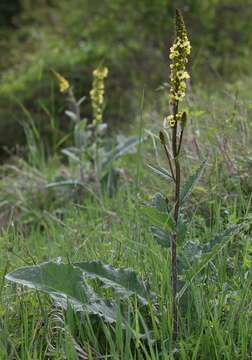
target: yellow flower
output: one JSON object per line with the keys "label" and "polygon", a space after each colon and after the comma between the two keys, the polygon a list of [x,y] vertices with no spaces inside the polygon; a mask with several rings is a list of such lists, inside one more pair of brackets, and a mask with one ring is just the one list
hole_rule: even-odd
{"label": "yellow flower", "polygon": [[166,128],[170,127],[174,127],[174,126],[176,122],[176,121],[173,115],[168,115],[168,116],[164,118],[163,127]]}
{"label": "yellow flower", "polygon": [[60,90],[61,93],[62,91],[62,93],[66,91],[70,88],[70,85],[68,81],[61,75],[57,72],[53,71],[53,72],[56,77],[57,78]]}
{"label": "yellow flower", "polygon": [[106,67],[99,67],[93,71],[93,76],[97,78],[102,79],[106,78],[108,75],[108,68]]}
{"label": "yellow flower", "polygon": [[176,122],[181,120],[183,116],[183,112],[181,111],[179,111],[175,116],[174,118],[174,115],[169,115],[165,117],[163,122],[163,126],[165,129],[169,127],[174,127],[176,123]]}
{"label": "yellow flower", "polygon": [[170,53],[169,57],[172,61],[170,68],[171,71],[170,78],[171,85],[169,98],[172,103],[181,101],[185,95],[186,85],[186,80],[190,78],[189,74],[186,70],[186,65],[188,62],[188,58],[190,54],[191,50],[191,46],[188,37],[183,18],[180,12],[176,9],[176,35],[175,40],[173,44],[170,49]]}

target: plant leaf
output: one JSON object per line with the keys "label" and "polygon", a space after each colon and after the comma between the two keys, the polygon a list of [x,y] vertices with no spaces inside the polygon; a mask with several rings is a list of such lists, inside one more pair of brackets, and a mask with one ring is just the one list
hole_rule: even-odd
{"label": "plant leaf", "polygon": [[172,241],[170,233],[169,233],[161,228],[155,226],[151,226],[151,231],[154,238],[160,246],[164,247],[165,248],[169,248],[171,245],[171,241]]}
{"label": "plant leaf", "polygon": [[162,227],[167,230],[173,230],[174,228],[174,224],[173,220],[169,214],[167,213],[161,212],[155,208],[153,207],[149,207],[145,206],[145,207],[140,208],[142,213],[150,219],[153,223],[155,225],[159,227]]}
{"label": "plant leaf", "polygon": [[147,206],[149,206],[153,207],[159,211],[160,212],[168,214],[168,210],[167,201],[165,197],[160,193],[156,193],[153,198],[152,198],[150,202],[147,203]]}
{"label": "plant leaf", "polygon": [[71,151],[68,149],[64,149],[60,152],[65,155],[71,159],[79,163],[81,163],[81,161],[79,157]]}
{"label": "plant leaf", "polygon": [[223,248],[227,245],[230,240],[232,235],[242,228],[242,224],[237,225],[236,223],[236,225],[232,225],[228,228],[222,233],[215,236],[213,240],[210,242],[210,246],[206,249],[209,250],[201,256],[200,257],[199,261],[196,262],[190,269],[187,273],[187,281],[186,283],[179,292],[177,296],[178,301],[179,301],[195,277],[208,265],[210,261],[214,259]]}
{"label": "plant leaf", "polygon": [[87,96],[82,96],[77,102],[78,107],[79,106],[85,101],[86,97]]}
{"label": "plant leaf", "polygon": [[113,288],[114,291],[119,294],[128,297],[133,294],[137,295],[140,300],[143,304],[147,304],[148,300],[151,296],[151,293],[147,291],[145,287],[143,282],[138,279],[136,274],[133,270],[129,269],[119,269],[115,268],[110,265],[106,265],[99,261],[89,262],[75,263],[74,265],[83,271],[84,277],[96,279],[97,278],[103,283],[105,288]]}
{"label": "plant leaf", "polygon": [[180,199],[181,205],[183,205],[185,201],[191,193],[195,184],[198,180],[202,174],[206,166],[207,162],[206,160],[204,161],[203,161],[196,171],[190,176],[189,176],[184,185],[181,191]]}
{"label": "plant leaf", "polygon": [[46,186],[46,188],[51,188],[60,187],[64,186],[77,188],[78,187],[84,187],[83,183],[77,180],[64,180],[60,181],[56,181],[51,183],[48,183]]}
{"label": "plant leaf", "polygon": [[156,174],[168,181],[169,181],[173,180],[172,176],[169,173],[165,168],[157,166],[147,164],[148,167]]}
{"label": "plant leaf", "polygon": [[120,142],[114,149],[107,153],[106,159],[103,165],[103,166],[107,166],[111,161],[116,160],[125,155],[130,154],[135,152],[136,148],[136,146],[145,140],[145,137],[141,138],[137,136],[133,136],[122,140]]}
{"label": "plant leaf", "polygon": [[32,289],[35,289],[46,293],[59,305],[66,309],[68,305],[72,306],[75,311],[96,315],[103,318],[109,322],[115,322],[117,318],[117,311],[114,303],[107,303],[97,296],[89,285],[85,282],[82,269],[81,269],[70,264],[65,264],[54,262],[47,262],[39,265],[23,267],[16,270],[6,275],[6,279]]}
{"label": "plant leaf", "polygon": [[69,118],[75,122],[78,120],[77,115],[72,111],[66,110],[65,113]]}
{"label": "plant leaf", "polygon": [[176,230],[177,236],[177,243],[182,245],[186,237],[187,231],[187,225],[183,218],[180,216],[177,226]]}

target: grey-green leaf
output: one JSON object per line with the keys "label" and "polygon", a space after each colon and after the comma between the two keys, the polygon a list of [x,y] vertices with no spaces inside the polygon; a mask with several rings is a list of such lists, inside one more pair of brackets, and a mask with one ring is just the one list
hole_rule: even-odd
{"label": "grey-green leaf", "polygon": [[163,213],[166,213],[166,215],[168,214],[168,210],[167,201],[165,197],[160,193],[156,193],[149,203],[146,205],[148,205],[155,208],[159,211]]}
{"label": "grey-green leaf", "polygon": [[103,166],[107,166],[110,162],[118,159],[125,155],[134,153],[136,150],[137,145],[138,145],[143,141],[144,141],[146,137],[141,138],[137,136],[131,136],[133,137],[124,138],[122,137],[118,144],[114,149],[107,153],[106,159],[103,165]]}
{"label": "grey-green leaf", "polygon": [[167,213],[161,212],[154,207],[149,207],[145,206],[140,208],[141,212],[151,220],[153,224],[159,227],[162,227],[167,230],[173,230],[174,228],[174,223],[172,217]]}
{"label": "grey-green leaf", "polygon": [[184,185],[181,191],[180,200],[182,206],[186,200],[191,193],[195,184],[198,180],[202,174],[207,164],[207,160],[203,161],[196,171],[190,176],[189,176]]}
{"label": "grey-green leaf", "polygon": [[63,187],[64,186],[75,188],[82,187],[84,187],[83,183],[77,180],[65,180],[63,181],[57,181],[50,183],[47,184],[46,187],[49,188]]}
{"label": "grey-green leaf", "polygon": [[70,264],[65,264],[54,262],[47,262],[39,265],[23,267],[16,270],[6,275],[7,279],[18,284],[47,293],[59,305],[66,309],[69,305],[73,307],[76,312],[84,312],[90,314],[97,315],[104,318],[107,322],[115,322],[117,317],[117,313],[115,304],[111,302],[107,303],[97,296],[89,285],[85,282],[82,269],[81,269]]}
{"label": "grey-green leaf", "polygon": [[117,293],[126,297],[128,297],[133,294],[135,294],[143,304],[147,304],[152,295],[146,288],[143,282],[139,280],[136,274],[133,270],[129,269],[119,269],[115,268],[110,265],[106,265],[99,261],[95,261],[91,262],[87,262],[75,263],[75,266],[83,271],[84,277],[91,278],[97,278],[103,283],[104,287],[112,288]]}
{"label": "grey-green leaf", "polygon": [[71,150],[73,149],[64,149],[60,152],[62,152],[62,154],[66,155],[69,159],[79,163],[81,163],[80,158],[72,151]]}
{"label": "grey-green leaf", "polygon": [[171,241],[172,241],[170,233],[169,233],[161,228],[155,226],[151,226],[151,231],[155,240],[156,240],[159,245],[165,248],[169,248],[171,245]]}
{"label": "grey-green leaf", "polygon": [[177,232],[177,240],[178,244],[183,244],[186,237],[187,231],[187,225],[183,218],[180,216],[177,226],[176,230]]}
{"label": "grey-green leaf", "polygon": [[66,110],[65,113],[67,116],[75,122],[79,119],[78,118],[76,114],[77,113],[75,113],[72,111]]}
{"label": "grey-green leaf", "polygon": [[157,166],[147,164],[148,167],[156,174],[166,180],[169,181],[173,180],[172,176],[170,174],[165,168]]}
{"label": "grey-green leaf", "polygon": [[205,252],[199,257],[199,261],[193,264],[187,274],[187,282],[180,291],[177,297],[179,301],[190,284],[193,279],[208,265],[228,243],[230,240],[232,235],[236,233],[241,229],[243,225],[239,224],[240,225],[232,225],[226,229],[223,233],[216,235],[210,243],[209,247],[205,249]]}

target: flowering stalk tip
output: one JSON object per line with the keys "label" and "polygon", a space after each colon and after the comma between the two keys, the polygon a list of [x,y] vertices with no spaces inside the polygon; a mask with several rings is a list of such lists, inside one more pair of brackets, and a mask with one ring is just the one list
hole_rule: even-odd
{"label": "flowering stalk tip", "polygon": [[179,10],[176,10],[176,19],[175,23],[176,27],[176,34],[174,42],[170,50],[170,59],[172,62],[170,66],[171,72],[170,78],[171,82],[170,99],[171,102],[176,101],[181,101],[185,95],[186,85],[186,80],[190,77],[187,71],[186,72],[186,67],[191,50],[191,46],[188,37],[183,18]]}
{"label": "flowering stalk tip", "polygon": [[[186,69],[186,68],[191,50],[191,46],[188,37],[187,32],[181,12],[178,10],[176,10],[175,23],[175,39],[170,49],[170,53],[169,57],[171,61],[170,68],[170,84],[171,84],[169,96],[170,103],[177,106],[180,101],[182,101],[185,95],[186,87],[186,82],[190,77]],[[167,116],[164,120],[164,127],[174,127],[177,122],[182,119],[182,112],[178,112],[175,114]]]}
{"label": "flowering stalk tip", "polygon": [[58,82],[59,86],[60,92],[64,93],[65,92],[70,88],[70,85],[68,81],[61,75],[58,72],[54,71],[53,72]]}
{"label": "flowering stalk tip", "polygon": [[108,71],[107,67],[99,66],[101,67],[99,67],[93,71],[93,80],[92,89],[90,92],[91,101],[92,105],[93,113],[93,125],[96,125],[102,122],[103,115],[104,93],[104,80],[108,75]]}

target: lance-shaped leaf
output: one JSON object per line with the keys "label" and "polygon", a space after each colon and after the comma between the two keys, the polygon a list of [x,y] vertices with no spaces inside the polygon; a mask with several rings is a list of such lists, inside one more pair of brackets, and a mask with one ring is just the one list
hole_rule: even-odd
{"label": "lance-shaped leaf", "polygon": [[164,247],[165,248],[169,248],[171,245],[172,240],[171,238],[171,234],[166,231],[163,229],[155,226],[151,226],[151,231],[154,238],[160,246]]}
{"label": "lance-shaped leaf", "polygon": [[182,188],[180,198],[181,205],[183,205],[186,200],[191,193],[195,184],[198,180],[202,174],[205,168],[207,163],[206,160],[205,160],[191,176],[189,176],[184,185]]}
{"label": "lance-shaped leaf", "polygon": [[111,302],[106,302],[97,296],[89,285],[85,282],[82,269],[81,269],[70,264],[65,264],[54,262],[47,262],[39,265],[23,267],[16,270],[6,275],[7,279],[18,284],[47,293],[56,303],[65,309],[70,305],[76,311],[99,316],[110,322],[115,322],[117,318],[117,312],[115,303]]}
{"label": "lance-shaped leaf", "polygon": [[177,243],[179,244],[183,244],[186,237],[187,231],[187,224],[184,219],[180,215],[179,220],[176,229],[177,239]]}
{"label": "lance-shaped leaf", "polygon": [[106,154],[106,158],[104,161],[103,166],[106,166],[110,164],[110,162],[118,159],[125,155],[134,153],[136,150],[137,145],[138,145],[146,139],[146,137],[141,138],[137,136],[134,136],[126,138],[121,138],[118,145],[112,150]]}
{"label": "lance-shaped leaf", "polygon": [[135,294],[143,304],[147,304],[152,295],[146,288],[143,282],[139,280],[136,274],[133,270],[129,269],[118,269],[113,267],[109,265],[106,265],[99,261],[89,262],[75,263],[74,265],[83,271],[85,277],[96,279],[97,278],[103,283],[104,287],[112,288],[117,293],[126,297],[128,297]]}
{"label": "lance-shaped leaf", "polygon": [[168,214],[168,206],[167,199],[160,193],[156,193],[154,196],[147,204],[148,205],[155,208],[160,212]]}
{"label": "lance-shaped leaf", "polygon": [[79,163],[81,163],[80,157],[79,156],[75,154],[75,149],[70,148],[68,149],[64,149],[60,152],[62,152],[62,154],[66,155],[69,159]]}
{"label": "lance-shaped leaf", "polygon": [[212,241],[210,242],[209,246],[205,248],[205,253],[203,250],[202,254],[197,254],[199,255],[199,260],[195,262],[192,266],[187,272],[186,283],[183,287],[179,292],[177,296],[178,301],[179,301],[195,277],[219,254],[228,243],[230,240],[232,235],[236,233],[241,229],[243,225],[239,224],[240,225],[232,225],[226,229],[223,233],[216,235]]}
{"label": "lance-shaped leaf", "polygon": [[62,181],[57,181],[50,183],[49,183],[45,186],[48,188],[63,187],[69,187],[76,188],[85,187],[83,183],[81,181],[75,180],[64,180]]}
{"label": "lance-shaped leaf", "polygon": [[140,210],[143,214],[149,218],[155,226],[162,227],[167,230],[173,230],[174,228],[174,222],[170,214],[163,212],[161,212],[154,207],[148,207],[144,206],[146,207],[141,207]]}
{"label": "lance-shaped leaf", "polygon": [[156,174],[166,180],[169,181],[173,180],[173,179],[171,175],[165,168],[157,166],[147,164],[148,167]]}

